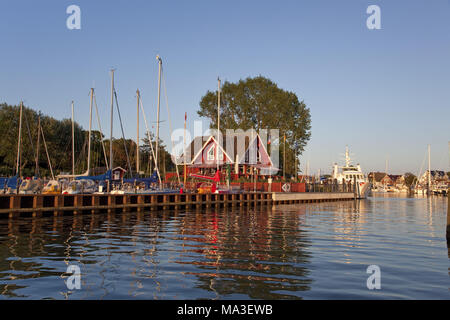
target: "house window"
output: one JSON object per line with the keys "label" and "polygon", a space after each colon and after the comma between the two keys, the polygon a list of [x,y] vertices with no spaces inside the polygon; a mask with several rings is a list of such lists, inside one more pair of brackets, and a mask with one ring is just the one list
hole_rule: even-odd
{"label": "house window", "polygon": [[207,154],[207,160],[214,160],[215,158],[215,146],[212,146],[209,150]]}

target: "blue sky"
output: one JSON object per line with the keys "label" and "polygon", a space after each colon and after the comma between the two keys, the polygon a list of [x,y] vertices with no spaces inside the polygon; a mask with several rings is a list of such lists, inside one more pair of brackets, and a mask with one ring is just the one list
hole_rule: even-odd
{"label": "blue sky", "polygon": [[[311,171],[329,171],[332,162],[341,160],[346,144],[365,170],[384,170],[387,158],[391,173],[418,172],[423,161],[427,144],[431,144],[433,168],[449,170],[450,109],[450,0],[418,1],[211,1],[18,1],[0,2],[0,102],[16,104],[23,99],[26,105],[60,119],[70,117],[70,101],[75,100],[76,120],[87,129],[89,105],[88,91],[94,84],[101,114],[103,130],[109,135],[110,68],[116,68],[116,86],[127,138],[135,138],[135,90],[140,89],[149,121],[156,122],[157,70],[156,54],[163,58],[169,104],[174,128],[183,127],[184,111],[188,112],[188,128],[192,129],[200,99],[207,91],[216,89],[218,76],[227,81],[234,81],[251,76],[263,75],[275,81],[281,88],[295,92],[310,107],[312,119],[312,137],[301,159],[303,165],[309,159]],[[71,3],[81,7],[81,30],[68,30],[66,26],[66,9]],[[366,8],[373,3],[381,7],[381,30],[369,30],[366,26]],[[161,135],[168,144],[169,128],[163,99]],[[119,124],[115,122],[115,136],[120,137]]]}

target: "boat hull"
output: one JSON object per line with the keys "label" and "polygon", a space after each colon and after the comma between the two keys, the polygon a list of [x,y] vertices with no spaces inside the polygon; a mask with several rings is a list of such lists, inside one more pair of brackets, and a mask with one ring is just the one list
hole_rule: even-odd
{"label": "boat hull", "polygon": [[359,182],[358,185],[358,194],[357,198],[362,199],[368,198],[367,197],[371,189],[371,183],[367,182]]}

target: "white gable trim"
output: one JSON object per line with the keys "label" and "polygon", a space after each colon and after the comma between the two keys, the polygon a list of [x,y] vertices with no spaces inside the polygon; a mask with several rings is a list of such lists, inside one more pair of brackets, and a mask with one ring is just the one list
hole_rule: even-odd
{"label": "white gable trim", "polygon": [[[222,146],[220,146],[219,142],[218,144],[214,136],[211,136],[214,141],[216,144],[217,145],[219,146],[220,150],[222,150],[223,154],[225,154],[226,158],[227,158],[232,162],[230,163],[234,163],[234,161],[225,151]],[[218,152],[217,153],[218,155]]]}
{"label": "white gable trim", "polygon": [[261,141],[261,144],[265,151],[269,159],[270,163],[270,167],[273,167],[273,163],[271,159],[271,157],[268,152],[261,140],[259,134],[257,134],[257,138]]}
{"label": "white gable trim", "polygon": [[262,146],[268,157],[270,162],[270,167],[273,167],[273,163],[269,154],[267,150],[262,142],[259,134],[257,132],[256,135],[254,139],[250,142],[248,147],[245,151],[243,155],[243,159],[238,159],[240,160],[240,164],[245,164],[245,154],[250,151],[249,150],[251,146],[255,141],[256,139],[257,143],[260,141]]}
{"label": "white gable trim", "polygon": [[[194,164],[195,162],[195,161],[198,157],[203,151],[205,147],[209,142],[211,140],[212,136],[211,135],[203,145],[199,152],[197,153],[193,159],[194,160],[191,160],[190,164]],[[193,142],[195,143],[195,137]],[[195,148],[195,145],[194,146]],[[185,151],[186,153],[186,150]]]}

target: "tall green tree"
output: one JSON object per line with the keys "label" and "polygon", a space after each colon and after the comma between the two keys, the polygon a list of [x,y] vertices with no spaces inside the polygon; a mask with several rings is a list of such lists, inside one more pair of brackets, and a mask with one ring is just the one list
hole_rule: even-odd
{"label": "tall green tree", "polygon": [[[34,175],[35,171],[35,162],[36,152],[39,152],[39,171],[41,175],[48,176],[50,172],[42,137],[40,137],[40,141],[39,148],[37,148],[38,122],[39,116],[47,147],[55,175],[60,171],[71,172],[71,120],[67,119],[57,120],[53,118],[39,113],[25,106],[23,108],[20,170],[22,175],[29,176]],[[19,105],[12,106],[5,104],[0,104],[0,175],[10,175],[15,173],[17,150],[19,119]],[[81,127],[75,122],[75,152],[76,156],[81,156],[83,150],[82,147],[85,142],[84,133]]]}
{"label": "tall green tree", "polygon": [[[264,129],[279,129],[280,141],[280,160],[283,159],[284,141],[284,135],[286,135],[286,173],[290,175],[297,171],[295,165],[300,163],[294,159],[300,156],[311,136],[311,123],[310,112],[303,100],[299,100],[295,93],[281,89],[271,80],[262,76],[241,80],[237,83],[225,82],[221,89],[221,106],[220,113],[221,131],[225,132],[226,129],[243,130],[254,129],[258,131]],[[209,119],[211,128],[217,128],[217,91],[208,91],[201,99],[198,115]],[[283,161],[280,161],[281,168],[280,173],[282,172]]]}
{"label": "tall green tree", "polygon": [[[143,171],[147,174],[151,174],[155,167],[152,152],[152,146],[154,151],[156,151],[156,139],[154,135],[150,132],[151,147],[150,142],[147,136],[141,140],[143,142],[140,146],[140,155],[142,171]],[[165,145],[161,139],[159,139],[158,146],[158,167],[160,172],[163,177],[166,172],[175,172],[176,168],[174,163],[170,154],[167,150]]]}
{"label": "tall green tree", "polygon": [[414,185],[412,184],[416,183],[417,177],[412,173],[408,172],[404,174],[405,182],[406,185],[409,186]]}

